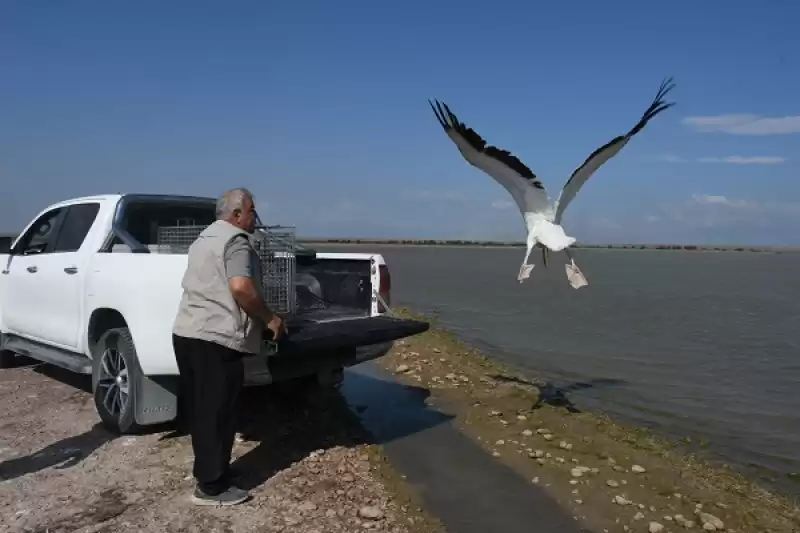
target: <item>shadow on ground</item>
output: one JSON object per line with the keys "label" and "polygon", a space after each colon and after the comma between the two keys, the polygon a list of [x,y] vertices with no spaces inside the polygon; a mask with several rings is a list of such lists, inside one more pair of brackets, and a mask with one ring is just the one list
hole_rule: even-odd
{"label": "shadow on ground", "polygon": [[413,398],[413,404],[409,408],[430,414],[423,417],[417,417],[410,423],[398,424],[392,432],[371,433],[364,428],[357,413],[367,409],[364,405],[351,406],[343,394],[335,390],[321,390],[312,386],[257,387],[245,389],[242,399],[240,430],[245,440],[258,442],[257,446],[234,462],[233,468],[240,476],[240,487],[250,490],[262,484],[278,472],[307,456],[312,452],[339,446],[350,447],[362,444],[381,444],[413,434],[450,420],[450,416],[430,411],[424,403],[429,392],[425,389],[348,373],[348,388],[356,387],[366,391],[371,401],[381,403],[398,397]]}
{"label": "shadow on ground", "polygon": [[52,467],[60,470],[74,466],[82,461],[100,447],[114,439],[115,435],[104,429],[100,424],[96,424],[89,431],[54,442],[28,455],[7,460],[0,464],[0,481],[6,481]]}

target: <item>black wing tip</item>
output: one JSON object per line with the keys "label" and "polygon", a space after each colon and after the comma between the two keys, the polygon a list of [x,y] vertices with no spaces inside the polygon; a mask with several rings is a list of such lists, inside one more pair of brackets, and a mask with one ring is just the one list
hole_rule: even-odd
{"label": "black wing tip", "polygon": [[657,115],[675,105],[675,102],[665,102],[665,98],[668,93],[674,89],[675,85],[672,75],[663,79],[656,95],[651,104],[642,116],[638,123],[631,130],[626,136],[629,137],[641,131],[648,122]]}

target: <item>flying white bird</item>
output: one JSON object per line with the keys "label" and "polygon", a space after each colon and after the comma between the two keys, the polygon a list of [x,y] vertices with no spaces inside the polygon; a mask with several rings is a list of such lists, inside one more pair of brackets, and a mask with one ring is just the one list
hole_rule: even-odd
{"label": "flying white bird", "polygon": [[577,240],[567,235],[561,225],[561,218],[566,208],[589,178],[607,161],[618,153],[636,133],[642,130],[651,119],[675,103],[664,103],[663,99],[674,86],[670,78],[663,81],[654,100],[635,126],[624,135],[616,137],[595,151],[571,174],[554,205],[550,200],[543,184],[531,170],[510,152],[487,144],[485,140],[471,128],[459,121],[445,103],[429,102],[439,122],[467,162],[485,172],[499,183],[510,193],[522,214],[527,230],[527,249],[518,277],[520,283],[527,278],[535,265],[527,263],[534,245],[541,247],[544,265],[548,266],[548,252],[566,251],[570,264],[565,265],[568,279],[573,288],[580,288],[588,283],[567,249]]}

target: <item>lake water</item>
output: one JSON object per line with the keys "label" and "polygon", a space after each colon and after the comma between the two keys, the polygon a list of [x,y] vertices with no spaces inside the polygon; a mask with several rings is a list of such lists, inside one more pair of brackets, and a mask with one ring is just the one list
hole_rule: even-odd
{"label": "lake water", "polygon": [[443,326],[479,348],[533,376],[547,378],[562,387],[586,382],[568,395],[577,405],[605,412],[674,436],[707,440],[709,449],[728,462],[764,468],[779,481],[787,481],[789,472],[800,472],[800,277],[800,254],[615,250],[575,250],[575,258],[590,284],[576,291],[568,285],[564,268],[565,254],[552,254],[549,270],[542,267],[540,253],[534,255],[537,265],[525,284],[515,281],[525,249],[517,248],[421,247],[316,245],[319,250],[382,252],[392,271],[393,306],[407,306],[436,317]]}

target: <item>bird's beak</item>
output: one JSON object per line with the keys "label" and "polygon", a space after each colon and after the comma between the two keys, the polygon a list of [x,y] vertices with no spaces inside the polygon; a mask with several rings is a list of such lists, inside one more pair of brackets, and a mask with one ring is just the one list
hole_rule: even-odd
{"label": "bird's beak", "polygon": [[548,266],[548,261],[549,249],[545,247],[542,248],[543,263],[546,269]]}

